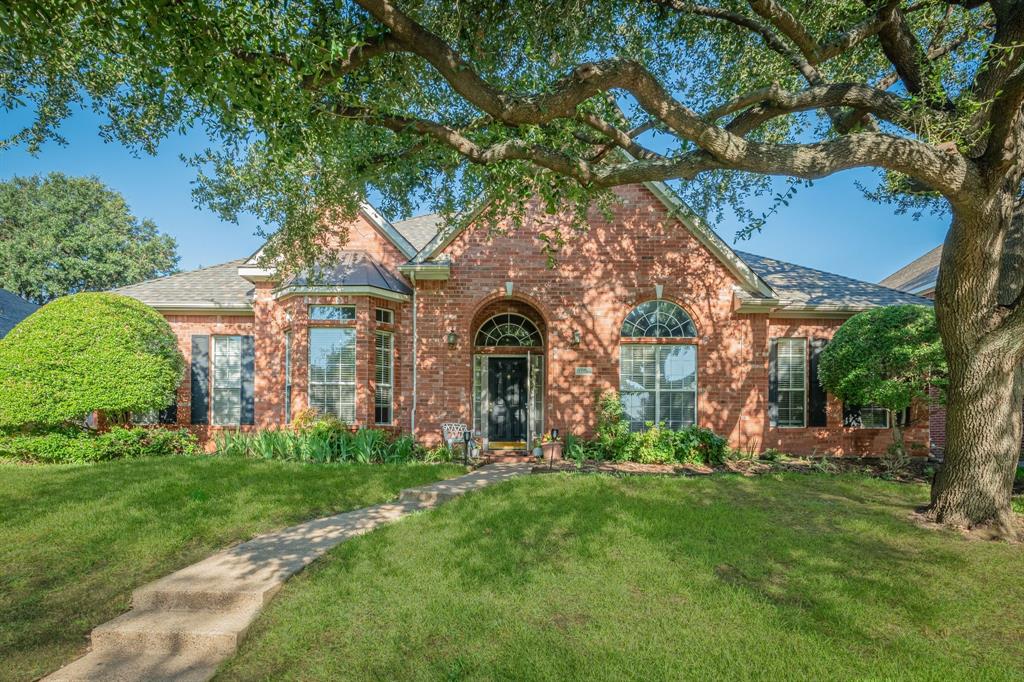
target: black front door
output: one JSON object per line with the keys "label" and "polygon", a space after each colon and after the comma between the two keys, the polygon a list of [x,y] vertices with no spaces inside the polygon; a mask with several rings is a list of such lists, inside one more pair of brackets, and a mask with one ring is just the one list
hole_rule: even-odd
{"label": "black front door", "polygon": [[490,407],[488,419],[488,437],[491,442],[510,442],[525,441],[527,436],[528,401],[527,388],[527,357],[490,357],[488,361],[488,392]]}

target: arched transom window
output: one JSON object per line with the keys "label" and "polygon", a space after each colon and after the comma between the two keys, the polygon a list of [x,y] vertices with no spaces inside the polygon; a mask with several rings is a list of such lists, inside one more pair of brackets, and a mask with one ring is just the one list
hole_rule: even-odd
{"label": "arched transom window", "polygon": [[486,347],[532,347],[541,345],[541,336],[534,323],[524,316],[513,313],[505,313],[490,317],[480,328],[476,336],[475,345]]}
{"label": "arched transom window", "polygon": [[621,336],[631,338],[692,338],[697,336],[695,325],[689,315],[679,306],[671,302],[662,300],[656,300],[643,303],[634,308],[625,319],[621,331]]}
{"label": "arched transom window", "polygon": [[[681,340],[696,337],[696,328],[690,316],[676,304],[666,301],[649,301],[634,308],[626,318],[621,331],[623,342],[620,349],[620,397],[632,431],[641,430],[652,424],[661,424],[668,428],[679,429],[696,423],[697,371],[697,346]],[[652,343],[649,339],[661,339],[662,343]],[[673,344],[669,339],[681,339]]]}

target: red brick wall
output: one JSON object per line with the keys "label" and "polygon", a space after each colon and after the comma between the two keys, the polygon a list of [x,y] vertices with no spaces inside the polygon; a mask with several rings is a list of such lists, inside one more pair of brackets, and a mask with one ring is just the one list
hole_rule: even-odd
{"label": "red brick wall", "polygon": [[[661,203],[640,185],[618,190],[623,200],[609,220],[594,213],[588,235],[572,239],[559,255],[555,268],[549,268],[536,236],[560,224],[558,218],[529,214],[520,233],[467,229],[446,249],[453,262],[450,281],[422,283],[419,288],[419,376],[416,435],[425,441],[436,441],[442,421],[471,422],[472,340],[485,308],[505,299],[504,282],[513,281],[513,301],[531,306],[546,326],[546,426],[589,436],[594,428],[594,397],[599,391],[618,388],[619,329],[625,316],[637,304],[655,298],[655,285],[662,284],[664,297],[687,309],[698,328],[698,422],[728,437],[733,446],[759,451],[770,446],[802,454],[879,454],[891,441],[890,431],[842,428],[842,405],[830,400],[827,428],[773,429],[767,423],[768,348],[771,336],[831,337],[841,320],[770,320],[764,315],[741,315],[733,312],[733,289],[738,283],[723,265],[677,222],[670,219]],[[911,443],[927,444],[926,426],[920,419],[907,435]],[[449,328],[456,330],[460,342],[451,350],[445,340]],[[575,376],[575,367],[592,367],[590,376]],[[574,330],[580,333],[581,343],[575,348],[570,343]]]}
{"label": "red brick wall", "polygon": [[[734,276],[640,185],[618,189],[623,201],[609,219],[594,213],[588,234],[570,237],[551,269],[536,237],[557,227],[569,230],[563,218],[530,213],[518,233],[469,228],[446,249],[453,262],[450,280],[418,283],[418,385],[415,414],[415,436],[428,443],[438,442],[442,421],[472,422],[472,376],[473,338],[479,324],[497,311],[513,310],[534,317],[545,338],[545,427],[586,435],[593,433],[595,396],[601,390],[618,389],[619,330],[626,315],[637,304],[656,298],[655,285],[663,285],[663,297],[687,309],[698,329],[698,423],[726,436],[733,446],[756,451],[771,447],[802,454],[880,454],[892,439],[889,431],[842,428],[842,405],[830,399],[827,428],[777,429],[767,423],[768,349],[772,336],[830,338],[842,320],[788,320],[733,313]],[[259,284],[255,293],[254,317],[169,316],[188,361],[192,334],[254,334],[256,341],[256,426],[280,426],[284,415],[284,332],[293,332],[293,415],[306,406],[308,328],[307,305],[318,303],[351,303],[357,308],[357,422],[373,424],[375,306],[395,310],[395,428],[408,431],[412,421],[412,305],[361,297],[299,296],[275,300],[271,284]],[[346,248],[363,250],[393,269],[406,258],[362,218],[348,226]],[[908,432],[909,442],[927,445],[927,423],[922,416]],[[179,393],[179,422],[188,422],[189,385],[187,376]],[[447,344],[449,329],[458,335],[454,349]],[[576,367],[591,367],[591,375],[576,376]],[[504,294],[507,281],[513,282],[513,296]],[[580,332],[579,346],[570,343],[574,332]]]}

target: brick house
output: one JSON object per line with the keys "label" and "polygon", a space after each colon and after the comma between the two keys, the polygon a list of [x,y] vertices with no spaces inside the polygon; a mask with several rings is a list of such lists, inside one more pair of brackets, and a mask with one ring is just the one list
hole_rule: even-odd
{"label": "brick house", "polygon": [[[587,233],[570,239],[551,268],[537,238],[563,218],[528,213],[521,229],[504,231],[473,225],[449,229],[435,214],[392,223],[367,205],[352,223],[338,227],[348,236],[335,266],[284,280],[255,256],[118,289],[158,309],[171,323],[190,368],[173,405],[159,421],[191,426],[205,437],[218,429],[280,428],[306,407],[334,414],[349,423],[410,432],[427,444],[439,441],[442,422],[469,424],[489,450],[522,450],[534,437],[553,428],[579,435],[593,434],[596,396],[602,391],[619,390],[633,428],[660,421],[674,428],[697,422],[728,438],[732,446],[757,451],[772,448],[803,454],[879,454],[891,441],[891,416],[878,408],[849,409],[823,392],[816,379],[817,354],[842,322],[856,312],[878,305],[928,302],[921,298],[881,286],[733,250],[659,182],[622,187],[611,218],[594,213]],[[907,430],[908,442],[922,451],[928,437],[925,421],[916,418]]]}

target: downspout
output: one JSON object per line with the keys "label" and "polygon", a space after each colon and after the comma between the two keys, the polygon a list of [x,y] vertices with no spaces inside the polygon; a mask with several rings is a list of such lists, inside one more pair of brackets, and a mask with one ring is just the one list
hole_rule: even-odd
{"label": "downspout", "polygon": [[415,273],[410,273],[410,279],[412,283],[412,395],[410,431],[413,438],[416,438],[415,430],[416,422],[417,394],[417,366],[418,348],[417,325],[417,286]]}

